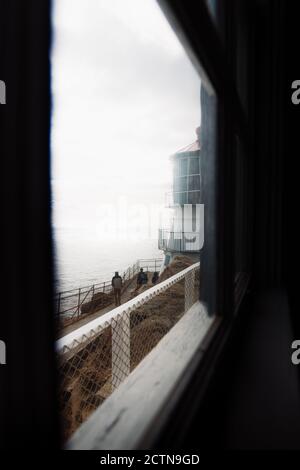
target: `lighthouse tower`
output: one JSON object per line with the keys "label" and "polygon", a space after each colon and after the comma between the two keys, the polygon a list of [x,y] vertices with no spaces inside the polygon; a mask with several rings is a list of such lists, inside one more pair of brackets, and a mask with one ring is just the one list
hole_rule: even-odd
{"label": "lighthouse tower", "polygon": [[176,255],[183,255],[188,256],[195,261],[199,261],[200,243],[200,236],[199,223],[201,223],[201,216],[199,219],[200,189],[201,182],[200,167],[200,126],[196,131],[197,138],[195,142],[181,149],[171,156],[173,167],[173,190],[166,195],[166,206],[172,209],[169,227],[163,227],[159,229],[158,248],[164,251],[165,257],[163,267],[167,266]]}

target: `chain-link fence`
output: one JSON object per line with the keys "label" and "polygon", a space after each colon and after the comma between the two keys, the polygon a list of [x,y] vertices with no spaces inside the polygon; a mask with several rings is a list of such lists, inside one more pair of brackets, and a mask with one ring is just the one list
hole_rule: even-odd
{"label": "chain-link fence", "polygon": [[133,299],[85,325],[57,341],[57,347],[59,359],[60,386],[59,395],[64,434],[66,440],[77,428],[119,385],[139,363],[157,344],[199,297],[199,262],[188,268],[150,288]]}

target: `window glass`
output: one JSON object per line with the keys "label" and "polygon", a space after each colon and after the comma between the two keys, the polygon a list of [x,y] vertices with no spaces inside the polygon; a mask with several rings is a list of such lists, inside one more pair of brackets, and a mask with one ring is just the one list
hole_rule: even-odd
{"label": "window glass", "polygon": [[180,174],[180,162],[176,159],[173,164],[174,166],[173,165],[174,171],[174,177],[178,177]]}
{"label": "window glass", "polygon": [[[55,303],[58,361],[60,382],[59,399],[63,423],[63,434],[65,442],[89,416],[103,403],[194,304],[203,301],[207,309],[203,308],[204,316],[216,314],[216,168],[216,98],[203,86],[186,53],[154,0],[88,0],[55,0],[54,5],[54,44],[52,52],[53,96],[52,142],[53,223],[58,278]],[[172,188],[172,213],[168,227],[161,224],[165,193]],[[156,296],[147,297],[147,289],[171,278],[162,300],[158,298],[159,289],[155,290]],[[175,276],[186,268],[189,275]],[[200,134],[196,141],[195,130],[201,125]],[[145,303],[134,302],[140,294]],[[123,307],[130,300],[131,308]]]}
{"label": "window glass", "polygon": [[200,186],[200,176],[198,175],[194,175],[189,177],[189,185],[188,190],[191,191],[195,190],[199,190]]}
{"label": "window glass", "polygon": [[200,191],[193,191],[188,193],[188,199],[187,203],[190,204],[200,204]]}
{"label": "window glass", "polygon": [[184,177],[178,177],[174,179],[174,191],[180,191],[178,192],[187,191],[187,183],[188,177],[184,176],[186,177],[182,176]]}
{"label": "window glass", "polygon": [[199,158],[191,158],[190,163],[190,175],[197,174],[199,174]]}
{"label": "window glass", "polygon": [[182,176],[186,176],[188,173],[188,159],[185,158],[180,160],[180,173]]}

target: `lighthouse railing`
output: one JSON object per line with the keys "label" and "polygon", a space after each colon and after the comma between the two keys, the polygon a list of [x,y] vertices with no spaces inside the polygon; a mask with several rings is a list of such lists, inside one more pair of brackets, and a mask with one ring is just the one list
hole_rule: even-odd
{"label": "lighthouse railing", "polygon": [[165,206],[168,207],[173,207],[178,205],[191,204],[200,204],[200,191],[201,190],[197,189],[196,190],[176,191],[171,191],[166,193],[165,196]]}
{"label": "lighthouse railing", "polygon": [[159,229],[158,240],[158,248],[165,251],[187,253],[198,252],[201,248],[201,236],[199,232],[175,231],[170,230],[166,229]]}
{"label": "lighthouse railing", "polygon": [[199,299],[199,278],[200,262],[195,264],[162,281],[120,306],[91,321],[56,341],[56,350],[58,359],[60,382],[59,397],[66,437],[70,436],[89,415],[94,410],[119,386],[130,373],[189,309]]}

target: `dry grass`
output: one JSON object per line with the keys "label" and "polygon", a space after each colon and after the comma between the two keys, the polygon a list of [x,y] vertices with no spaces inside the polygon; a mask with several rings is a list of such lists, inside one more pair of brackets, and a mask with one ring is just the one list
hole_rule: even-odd
{"label": "dry grass", "polygon": [[[62,411],[65,438],[69,437],[94,409],[98,407],[111,392],[111,329],[107,328],[93,341],[88,344],[87,348],[82,349],[79,353],[60,365],[61,384],[60,399]],[[130,361],[132,371],[141,361],[157,344],[182,316],[184,312],[184,279],[164,292],[155,297],[145,304],[131,313],[130,318]],[[159,278],[160,282],[170,277],[194,263],[188,257],[178,256],[165,270]],[[142,286],[138,291],[145,290],[148,286]]]}

